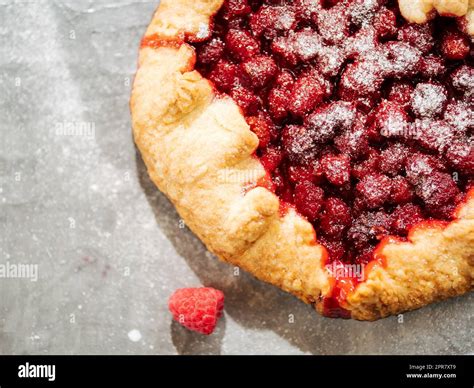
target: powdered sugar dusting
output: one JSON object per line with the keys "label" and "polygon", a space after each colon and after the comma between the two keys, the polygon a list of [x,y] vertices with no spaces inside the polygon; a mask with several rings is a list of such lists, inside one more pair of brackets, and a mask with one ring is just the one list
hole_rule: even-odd
{"label": "powdered sugar dusting", "polygon": [[411,106],[414,113],[419,117],[426,118],[426,117],[433,118],[442,113],[447,101],[447,91],[443,86],[430,83],[418,83],[412,96]]}

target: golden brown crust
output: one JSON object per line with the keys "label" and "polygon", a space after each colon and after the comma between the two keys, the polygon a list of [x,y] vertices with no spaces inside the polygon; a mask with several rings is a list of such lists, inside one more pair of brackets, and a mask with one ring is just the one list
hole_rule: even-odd
{"label": "golden brown crust", "polygon": [[[245,185],[265,177],[265,172],[259,161],[252,156],[258,145],[258,139],[251,131],[236,104],[229,98],[217,98],[210,84],[191,68],[195,53],[191,46],[184,44],[178,47],[143,47],[140,52],[139,67],[133,90],[131,105],[135,141],[142,154],[152,180],[173,202],[181,216],[212,252],[225,261],[241,267],[262,280],[275,285],[295,295],[307,303],[317,303],[321,309],[321,296],[327,295],[331,289],[328,273],[323,269],[325,250],[315,242],[314,230],[311,224],[290,209],[283,217],[279,210],[279,200],[274,194],[262,187],[257,187],[244,192]],[[414,234],[410,243],[387,244],[383,250],[387,260],[387,267],[372,269],[366,283],[362,284],[349,298],[347,308],[351,310],[353,318],[370,320],[418,307],[437,300],[464,293],[472,289],[474,276],[474,200],[460,212],[462,219],[444,230],[423,229]],[[210,18],[222,4],[223,0],[163,0],[145,36],[174,37],[206,31],[202,24],[209,25]]]}
{"label": "golden brown crust", "polygon": [[402,15],[409,21],[413,23],[425,23],[434,17],[437,13],[444,16],[455,17],[459,18],[460,23],[467,34],[474,36],[474,0],[399,0],[399,5]]}

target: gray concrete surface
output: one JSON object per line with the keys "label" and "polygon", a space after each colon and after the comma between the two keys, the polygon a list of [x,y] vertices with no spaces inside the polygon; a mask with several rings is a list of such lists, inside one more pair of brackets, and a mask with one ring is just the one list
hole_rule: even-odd
{"label": "gray concrete surface", "polygon": [[[474,295],[461,297],[414,312],[373,323],[365,323],[324,319],[292,297],[243,273],[236,277],[233,268],[218,262],[181,223],[172,206],[151,184],[132,142],[128,106],[130,86],[136,66],[137,47],[157,1],[65,0],[22,1],[0,0],[0,264],[12,267],[22,264],[38,269],[38,278],[0,278],[0,354],[419,354],[472,354]],[[189,332],[173,323],[167,310],[167,298],[175,288],[202,284],[216,286],[226,293],[226,313],[214,336],[204,337]]]}

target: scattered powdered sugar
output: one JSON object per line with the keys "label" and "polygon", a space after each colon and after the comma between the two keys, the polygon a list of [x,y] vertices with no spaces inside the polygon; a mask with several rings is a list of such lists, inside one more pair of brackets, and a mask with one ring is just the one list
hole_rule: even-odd
{"label": "scattered powdered sugar", "polygon": [[336,46],[326,46],[321,49],[318,54],[318,64],[321,71],[325,76],[332,77],[337,75],[342,67],[345,61],[345,57],[343,53],[342,49]]}
{"label": "scattered powdered sugar", "polygon": [[444,86],[431,83],[419,83],[416,87],[412,95],[411,105],[414,113],[421,118],[433,118],[441,114],[447,101],[447,92]]}
{"label": "scattered powdered sugar", "polygon": [[199,25],[199,29],[196,35],[197,38],[200,39],[204,39],[208,37],[209,37],[210,33],[209,25],[206,23],[200,23]]}
{"label": "scattered powdered sugar", "polygon": [[312,138],[317,144],[323,144],[334,138],[340,131],[350,130],[356,118],[356,110],[352,104],[341,101],[332,103],[326,107],[313,113],[307,120],[307,125],[313,135]]}
{"label": "scattered powdered sugar", "polygon": [[331,44],[342,44],[347,39],[346,32],[349,27],[349,19],[345,10],[346,4],[341,6],[336,6],[328,10],[322,10],[317,13],[317,22],[319,31],[325,41]]}
{"label": "scattered powdered sugar", "polygon": [[422,58],[422,52],[408,44],[403,42],[389,42],[382,47],[383,52],[379,62],[384,64],[383,69],[385,70],[386,74],[395,77],[401,77],[416,73],[418,65]]}
{"label": "scattered powdered sugar", "polygon": [[429,119],[425,119],[423,120],[416,120],[415,124],[416,130],[416,138],[425,148],[440,152],[444,152],[447,148],[457,137],[455,129],[445,122],[439,120],[433,121]]}
{"label": "scattered powdered sugar", "polygon": [[341,80],[341,84],[344,89],[350,90],[361,96],[370,94],[379,90],[383,81],[383,77],[377,64],[377,63],[370,61],[362,61],[348,66],[344,75]]}
{"label": "scattered powdered sugar", "polygon": [[366,27],[361,29],[358,33],[346,40],[344,47],[344,51],[346,56],[373,57],[377,43],[376,38],[376,30],[372,27]]}
{"label": "scattered powdered sugar", "polygon": [[412,184],[415,184],[420,182],[421,177],[431,175],[435,171],[431,162],[431,159],[427,156],[418,153],[415,157],[412,157],[406,166],[406,173],[408,177]]}
{"label": "scattered powdered sugar", "polygon": [[315,57],[323,50],[323,46],[321,42],[320,35],[309,28],[293,34],[289,38],[293,43],[295,52],[302,60],[306,61],[311,59]]}
{"label": "scattered powdered sugar", "polygon": [[379,0],[363,0],[361,1],[357,1],[349,6],[348,12],[351,18],[352,23],[358,26],[366,25],[370,24],[377,13],[380,9],[380,4]]}
{"label": "scattered powdered sugar", "polygon": [[466,133],[469,128],[474,128],[474,104],[470,104],[466,102],[462,101],[452,101],[447,107],[444,116],[444,120],[457,130],[460,134]]}

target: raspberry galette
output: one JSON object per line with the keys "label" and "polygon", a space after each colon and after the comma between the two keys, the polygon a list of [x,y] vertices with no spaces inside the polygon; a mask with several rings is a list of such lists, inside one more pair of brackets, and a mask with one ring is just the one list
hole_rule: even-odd
{"label": "raspberry galette", "polygon": [[131,104],[135,140],[154,182],[171,200],[187,224],[217,256],[299,297],[327,316],[371,320],[409,310],[472,290],[474,279],[474,61],[472,37],[472,0],[425,0],[413,1],[363,0],[162,0],[143,40]]}

